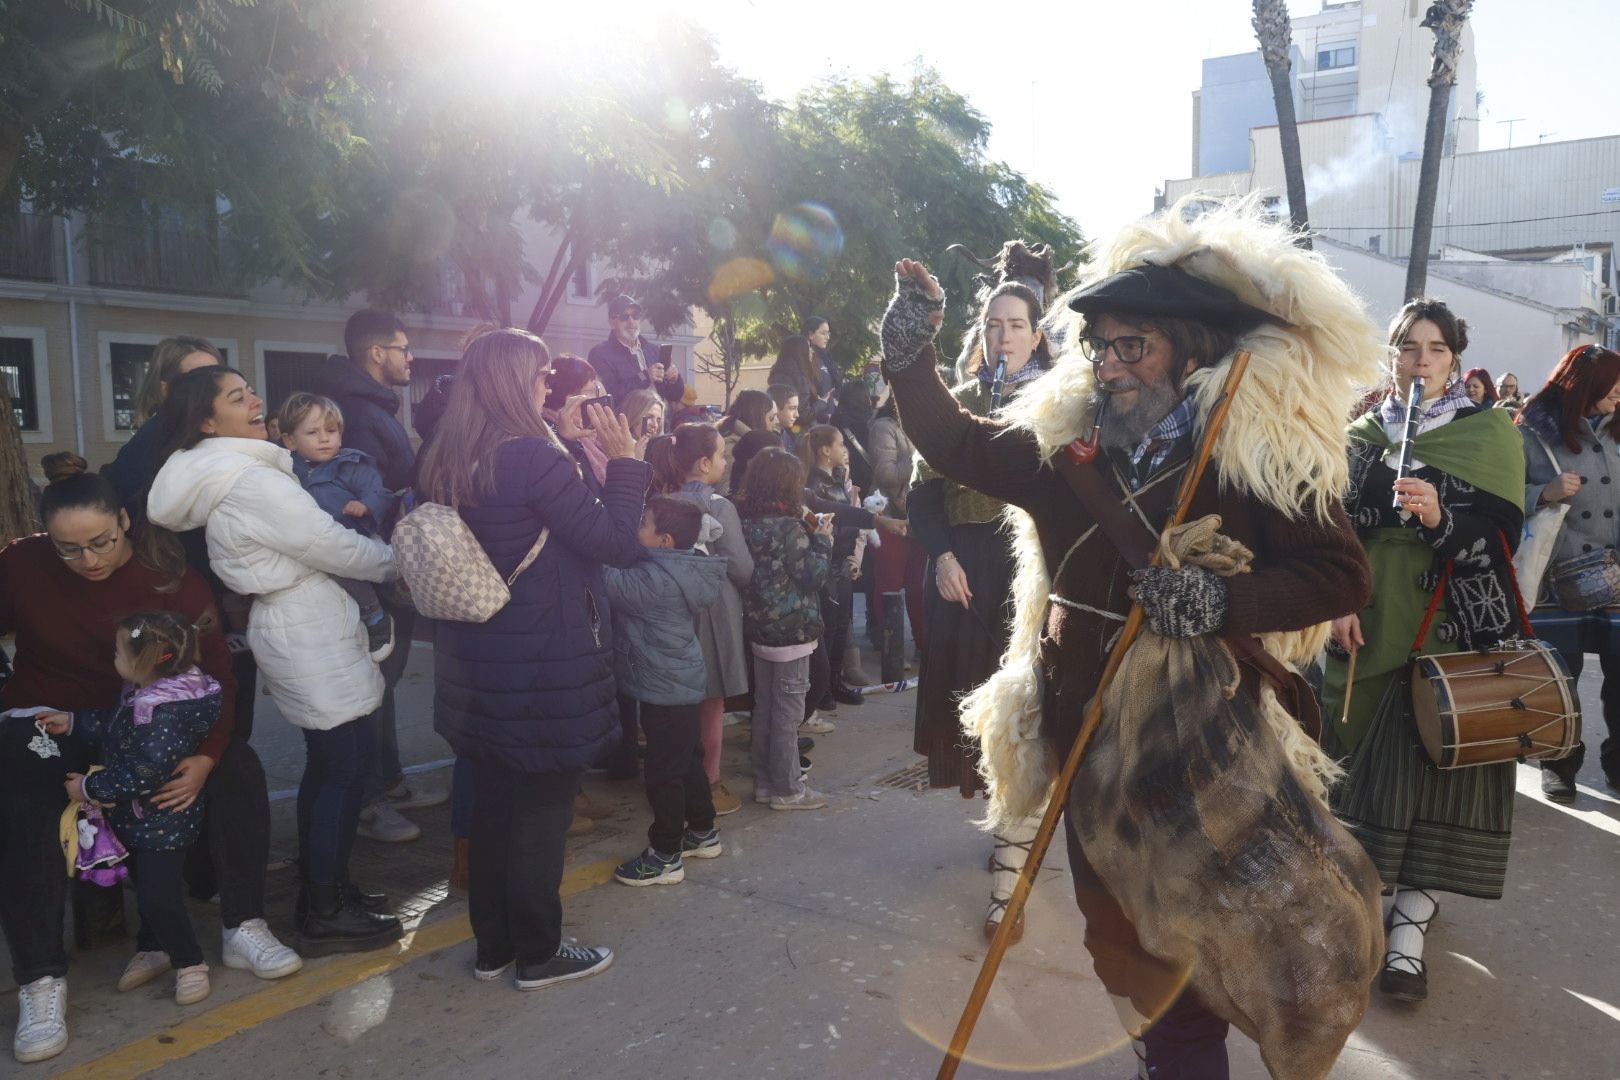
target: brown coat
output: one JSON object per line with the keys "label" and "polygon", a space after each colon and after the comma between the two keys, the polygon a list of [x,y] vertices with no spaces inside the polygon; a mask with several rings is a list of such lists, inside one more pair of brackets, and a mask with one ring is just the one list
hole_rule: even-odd
{"label": "brown coat", "polygon": [[[1058,757],[1067,753],[1106,662],[1108,648],[1129,608],[1129,568],[1085,513],[1058,473],[1045,464],[1033,434],[961,410],[937,376],[930,354],[890,378],[905,430],[922,456],[943,475],[1025,510],[1035,523],[1053,592],[1069,604],[1051,604],[1040,646],[1044,678],[1043,734]],[[1334,506],[1330,525],[1307,519],[1293,520],[1252,498],[1219,488],[1214,467],[1207,470],[1190,508],[1189,521],[1213,513],[1221,516],[1223,533],[1248,546],[1255,556],[1251,573],[1228,579],[1229,600],[1225,630],[1250,634],[1303,629],[1360,609],[1371,593],[1370,569],[1341,506]],[[1191,447],[1189,439],[1135,496],[1154,536],[1168,518]],[[1098,459],[1107,487],[1124,501],[1128,489],[1104,456]],[[1112,613],[1112,619],[1071,605]]]}

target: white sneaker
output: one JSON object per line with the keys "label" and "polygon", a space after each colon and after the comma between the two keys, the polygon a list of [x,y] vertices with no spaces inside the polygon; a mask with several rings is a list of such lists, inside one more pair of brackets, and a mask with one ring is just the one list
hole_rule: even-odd
{"label": "white sneaker", "polygon": [[796,795],[773,797],[769,804],[773,811],[813,810],[824,808],[829,804],[825,795],[804,786]]}
{"label": "white sneaker", "polygon": [[384,792],[383,799],[379,801],[397,811],[434,807],[447,802],[450,794],[447,789],[413,788],[403,780]]}
{"label": "white sneaker", "polygon": [[46,1060],[60,1054],[66,1047],[69,1037],[66,1019],[67,988],[65,978],[46,976],[18,988],[19,1017],[13,1045],[14,1058],[21,1064]]}
{"label": "white sneaker", "polygon": [[823,712],[817,711],[812,714],[811,718],[801,723],[799,730],[804,734],[815,735],[831,733],[836,730],[836,726]]}
{"label": "white sneaker", "polygon": [[222,937],[223,964],[228,968],[250,971],[259,978],[269,980],[281,978],[296,972],[303,966],[303,960],[294,950],[280,942],[269,929],[263,918],[246,920],[237,928],[224,930]]}
{"label": "white sneaker", "polygon": [[194,1004],[207,998],[211,992],[208,964],[203,963],[178,970],[175,997],[176,1004],[183,1006]]}
{"label": "white sneaker", "polygon": [[127,992],[146,984],[170,969],[171,963],[168,955],[161,951],[141,951],[134,954],[127,964],[117,984],[117,989],[121,992]]}
{"label": "white sneaker", "polygon": [[357,831],[358,835],[378,842],[395,843],[414,841],[422,835],[420,827],[406,819],[390,806],[377,802],[361,810]]}

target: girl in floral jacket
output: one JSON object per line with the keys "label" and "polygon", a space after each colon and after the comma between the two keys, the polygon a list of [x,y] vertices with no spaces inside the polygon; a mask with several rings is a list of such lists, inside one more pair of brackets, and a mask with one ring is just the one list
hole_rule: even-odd
{"label": "girl in floral jacket", "polygon": [[826,805],[826,798],[803,784],[798,763],[797,734],[809,686],[809,662],[824,629],[818,596],[828,577],[833,522],[828,514],[807,522],[803,502],[805,471],[796,457],[778,448],[763,449],[749,464],[738,508],[754,570],[744,597],[745,626],[754,664],[755,690],[752,723],[752,759],[756,785],[755,800],[777,810],[819,809]]}
{"label": "girl in floral jacket", "polygon": [[151,799],[203,739],[220,713],[222,698],[220,684],[197,668],[198,636],[196,628],[169,611],[138,611],[119,623],[114,668],[126,680],[121,702],[115,707],[42,714],[37,722],[47,734],[72,736],[100,747],[104,768],[87,775],[70,773],[65,783],[70,800],[109,805],[108,820],[128,851],[142,921],[136,951],[117,985],[122,992],[144,985],[172,967],[178,972],[175,1001],[183,1006],[203,1000],[210,992],[208,970],[184,903],[183,868],[187,851],[200,832],[204,809],[202,797],[182,809],[160,809]]}

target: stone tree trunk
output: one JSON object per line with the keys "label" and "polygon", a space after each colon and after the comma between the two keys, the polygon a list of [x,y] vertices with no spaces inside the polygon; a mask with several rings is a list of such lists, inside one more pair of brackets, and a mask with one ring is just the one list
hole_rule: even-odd
{"label": "stone tree trunk", "polygon": [[1290,78],[1291,25],[1286,0],[1253,0],[1254,15],[1252,21],[1271,82],[1279,130],[1279,135],[1291,225],[1300,246],[1310,249],[1307,201],[1298,129]]}
{"label": "stone tree trunk", "polygon": [[1449,104],[1457,73],[1456,69],[1462,34],[1474,0],[1434,0],[1420,25],[1432,30],[1435,36],[1432,68],[1428,83],[1431,89],[1405,292],[1407,301],[1423,295],[1426,286],[1433,222]]}

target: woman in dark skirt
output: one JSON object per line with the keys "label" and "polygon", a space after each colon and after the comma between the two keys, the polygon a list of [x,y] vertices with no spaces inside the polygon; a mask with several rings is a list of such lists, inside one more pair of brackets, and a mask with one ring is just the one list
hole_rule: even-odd
{"label": "woman in dark skirt", "polygon": [[[1000,526],[1003,503],[941,477],[919,458],[908,500],[912,531],[929,553],[931,570],[926,576],[923,612],[928,647],[921,659],[914,742],[916,751],[927,756],[930,787],[956,787],[969,798],[984,787],[977,770],[978,746],[960,727],[960,699],[996,672],[1005,645],[1012,611],[1011,584],[1014,569],[1010,535]],[[1001,394],[1003,404],[1052,364],[1049,346],[1039,327],[1042,306],[1032,289],[1010,281],[993,289],[980,312],[977,341],[970,355],[967,377],[953,392],[961,406],[976,415],[991,415],[998,356],[1005,357]],[[992,894],[984,928],[987,939],[995,934],[1039,823],[1034,817],[998,827],[992,859]],[[1022,922],[1013,931],[1013,942],[1021,938]]]}
{"label": "woman in dark skirt", "polygon": [[[1396,316],[1389,339],[1399,350],[1392,393],[1350,427],[1351,483],[1344,503],[1373,568],[1373,599],[1363,611],[1334,621],[1324,698],[1326,748],[1346,761],[1348,774],[1334,792],[1334,811],[1362,844],[1395,895],[1380,989],[1399,1000],[1418,1001],[1427,996],[1422,943],[1437,909],[1435,890],[1490,900],[1502,896],[1511,831],[1514,784],[1513,761],[1446,771],[1436,769],[1417,740],[1409,675],[1414,647],[1425,655],[1488,648],[1521,632],[1510,559],[1521,533],[1524,449],[1507,413],[1470,402],[1459,374],[1458,356],[1467,345],[1466,324],[1438,300],[1415,300]],[[1407,393],[1415,375],[1424,378],[1425,390],[1409,478],[1396,480],[1395,468],[1404,435]],[[1344,708],[1351,648],[1358,652],[1348,714]]]}

